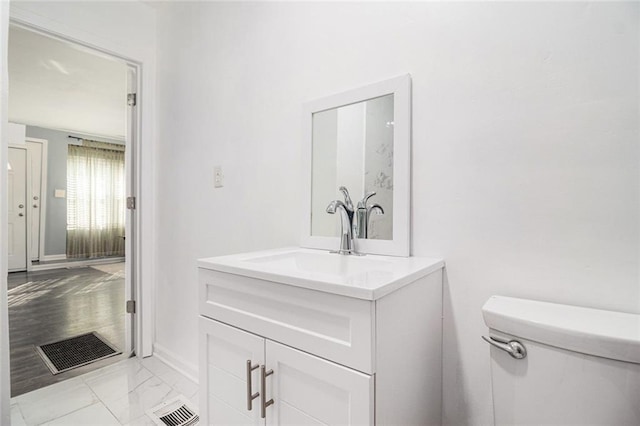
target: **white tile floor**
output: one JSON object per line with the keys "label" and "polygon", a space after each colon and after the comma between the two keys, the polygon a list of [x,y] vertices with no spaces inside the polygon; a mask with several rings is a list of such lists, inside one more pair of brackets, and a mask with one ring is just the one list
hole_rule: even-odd
{"label": "white tile floor", "polygon": [[198,406],[198,385],[157,358],[151,357],[141,360],[131,358],[92,372],[16,397],[11,399],[11,417],[13,426],[59,425],[72,426],[125,425],[153,425],[152,420],[144,413],[149,409],[178,395],[184,395],[196,410]]}

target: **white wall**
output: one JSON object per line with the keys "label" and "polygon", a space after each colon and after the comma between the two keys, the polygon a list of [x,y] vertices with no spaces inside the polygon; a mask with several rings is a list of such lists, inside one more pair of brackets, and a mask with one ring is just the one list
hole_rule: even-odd
{"label": "white wall", "polygon": [[[444,397],[447,424],[492,424],[488,349],[479,336],[486,332],[479,309],[491,294],[502,294],[640,313],[639,263],[639,141],[638,113],[639,5],[634,3],[320,3],[285,3],[197,3],[164,5],[159,12],[158,39],[159,140],[158,249],[158,344],[192,364],[196,364],[197,296],[195,258],[297,243],[303,189],[300,185],[301,110],[302,102],[409,72],[413,78],[413,254],[423,256],[441,256],[446,259]],[[213,165],[225,167],[225,188],[213,190]]]}

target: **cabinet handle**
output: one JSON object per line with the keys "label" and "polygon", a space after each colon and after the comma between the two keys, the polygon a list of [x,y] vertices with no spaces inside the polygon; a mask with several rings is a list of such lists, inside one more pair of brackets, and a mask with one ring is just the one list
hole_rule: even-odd
{"label": "cabinet handle", "polygon": [[261,389],[260,393],[261,397],[261,418],[266,418],[266,408],[275,403],[273,399],[266,401],[266,378],[274,373],[272,369],[266,371],[266,367],[264,365],[259,368],[261,368]]}
{"label": "cabinet handle", "polygon": [[247,391],[247,410],[250,411],[252,410],[252,401],[259,396],[259,392],[252,393],[252,372],[260,366],[258,364],[252,365],[251,359],[246,361]]}

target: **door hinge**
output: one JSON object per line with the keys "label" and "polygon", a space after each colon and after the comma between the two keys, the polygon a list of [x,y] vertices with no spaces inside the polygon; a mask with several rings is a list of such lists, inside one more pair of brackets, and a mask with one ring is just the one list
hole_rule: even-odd
{"label": "door hinge", "polygon": [[136,209],[136,197],[127,197],[127,209],[132,209],[130,210]]}
{"label": "door hinge", "polygon": [[135,314],[136,312],[136,304],[134,300],[128,300],[126,303],[126,313],[131,314]]}
{"label": "door hinge", "polygon": [[137,94],[135,93],[131,93],[127,95],[127,104],[130,106],[136,106],[137,104]]}

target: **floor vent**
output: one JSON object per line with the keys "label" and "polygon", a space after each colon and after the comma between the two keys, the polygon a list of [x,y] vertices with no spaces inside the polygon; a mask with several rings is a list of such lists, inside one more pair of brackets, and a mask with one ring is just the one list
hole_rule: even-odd
{"label": "floor vent", "polygon": [[96,332],[92,332],[56,342],[43,345],[36,347],[36,350],[52,373],[55,375],[93,362],[116,355],[121,354],[119,350]]}
{"label": "floor vent", "polygon": [[199,415],[189,406],[185,397],[181,395],[173,399],[163,403],[146,412],[158,426],[188,426],[197,425],[199,422]]}

